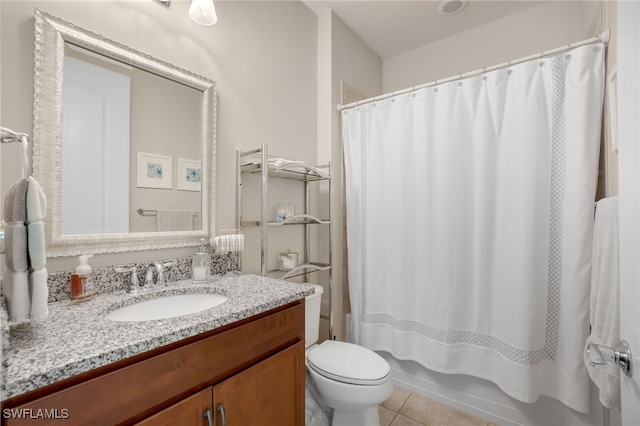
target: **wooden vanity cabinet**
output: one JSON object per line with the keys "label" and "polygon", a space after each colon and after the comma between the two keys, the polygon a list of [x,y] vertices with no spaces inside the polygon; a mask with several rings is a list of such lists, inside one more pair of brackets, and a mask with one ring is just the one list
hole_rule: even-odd
{"label": "wooden vanity cabinet", "polygon": [[300,342],[212,387],[199,392],[138,423],[137,426],[156,426],[160,425],[183,426],[243,425],[260,426],[295,426],[304,424],[304,404],[297,403],[300,397],[304,398],[304,372],[300,371],[299,364],[304,361],[304,342]]}
{"label": "wooden vanity cabinet", "polygon": [[189,397],[138,423],[137,426],[155,426],[159,425],[184,426],[210,426],[207,420],[209,416],[213,416],[212,404],[213,402],[213,391],[210,386],[204,390],[197,393]]}
{"label": "wooden vanity cabinet", "polygon": [[[305,408],[304,403],[304,369],[299,368],[300,363],[304,364],[304,341],[289,348],[215,386],[213,392],[215,415],[215,425],[289,426],[304,425]],[[302,404],[296,403],[302,397]],[[223,414],[227,422],[223,423]]]}
{"label": "wooden vanity cabinet", "polygon": [[[215,416],[215,425],[222,426],[222,411],[226,414],[227,425],[304,425],[304,299],[215,330],[109,365],[8,400],[2,403],[2,412],[27,413],[26,419],[3,415],[3,425],[62,424],[67,425],[80,424],[103,425],[133,424],[150,425],[209,425],[204,413],[209,409]],[[45,411],[66,414],[60,418],[39,418],[35,421],[32,416]]]}

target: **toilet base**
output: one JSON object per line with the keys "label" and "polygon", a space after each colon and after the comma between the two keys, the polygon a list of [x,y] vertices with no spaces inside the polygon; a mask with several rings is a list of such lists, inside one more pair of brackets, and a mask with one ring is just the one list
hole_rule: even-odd
{"label": "toilet base", "polygon": [[377,405],[363,410],[342,410],[334,409],[331,426],[348,426],[359,425],[376,426],[380,425],[379,414]]}

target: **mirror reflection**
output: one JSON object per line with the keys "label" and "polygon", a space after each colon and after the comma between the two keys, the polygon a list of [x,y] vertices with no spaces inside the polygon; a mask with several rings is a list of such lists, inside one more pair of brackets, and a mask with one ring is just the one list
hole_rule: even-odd
{"label": "mirror reflection", "polygon": [[40,10],[35,10],[33,175],[40,183],[49,203],[45,221],[45,242],[48,257],[196,246],[201,238],[208,239],[215,226],[216,82],[111,40]]}
{"label": "mirror reflection", "polygon": [[66,42],[64,51],[62,163],[61,188],[61,235],[170,231],[202,230],[201,214],[202,96],[202,91]]}

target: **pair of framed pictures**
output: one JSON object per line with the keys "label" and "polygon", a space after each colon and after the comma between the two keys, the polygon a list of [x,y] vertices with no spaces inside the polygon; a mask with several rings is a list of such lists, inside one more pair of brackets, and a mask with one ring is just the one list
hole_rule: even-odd
{"label": "pair of framed pictures", "polygon": [[[137,152],[137,187],[163,189],[173,189],[173,157],[157,154]],[[177,189],[187,191],[201,191],[202,171],[201,161],[182,158],[177,158]]]}

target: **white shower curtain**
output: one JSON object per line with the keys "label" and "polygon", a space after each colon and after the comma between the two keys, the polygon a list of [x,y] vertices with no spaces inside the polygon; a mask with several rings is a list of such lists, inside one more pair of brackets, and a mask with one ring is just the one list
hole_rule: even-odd
{"label": "white shower curtain", "polygon": [[591,244],[604,86],[604,45],[594,43],[555,56],[526,62],[479,76],[424,89],[342,111],[345,162],[349,283],[355,341],[372,349],[388,351],[398,359],[410,359],[438,372],[467,374],[493,381],[508,395],[525,402],[533,402],[541,395],[548,395],[581,412],[589,412],[589,378],[580,356],[589,330],[589,287]]}

